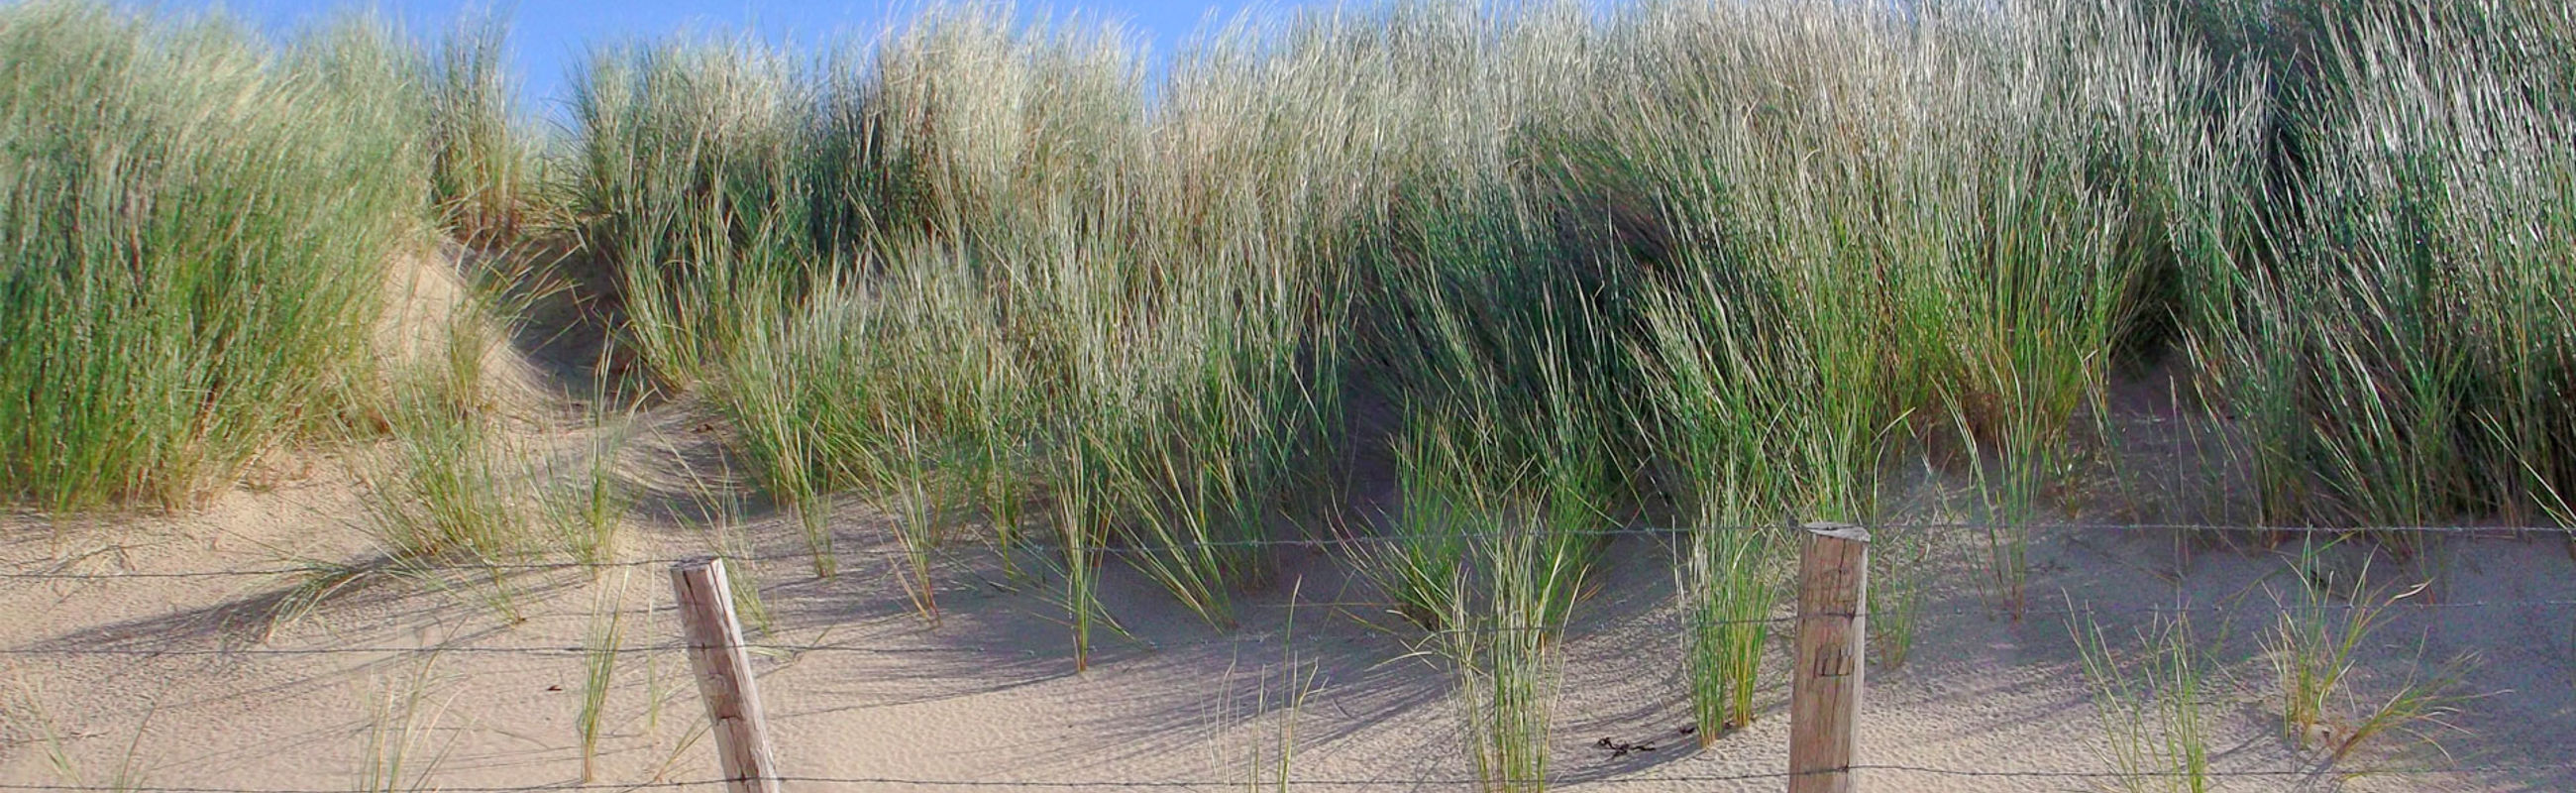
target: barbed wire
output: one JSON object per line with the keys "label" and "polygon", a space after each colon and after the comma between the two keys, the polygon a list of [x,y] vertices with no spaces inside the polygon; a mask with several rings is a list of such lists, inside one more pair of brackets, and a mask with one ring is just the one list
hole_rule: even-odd
{"label": "barbed wire", "polygon": [[[348,563],[316,562],[279,567],[211,570],[84,572],[49,570],[0,572],[0,580],[171,579],[385,573],[532,571],[664,566],[714,557],[743,562],[810,561],[819,554],[811,550],[791,553],[755,554],[708,554],[607,561],[441,563],[399,560]],[[2417,525],[2403,526],[2249,525],[2174,523],[2096,523],[2040,522],[2028,523],[1930,522],[1869,525],[1873,531],[1936,531],[2199,532],[2235,534],[2345,535],[2375,533],[2420,534],[2493,538],[2535,534],[2554,534],[2576,539],[2576,528],[2555,526]],[[1305,550],[1547,536],[1554,531],[1524,530],[1453,532],[1425,535],[1345,535],[1287,539],[1265,538],[1225,539],[1140,545],[1112,545],[1085,549],[1085,553],[1107,556],[1149,555],[1200,550],[1243,548],[1296,548]],[[1617,527],[1564,531],[1561,535],[1577,537],[1681,537],[1693,531],[1792,531],[1798,527],[1781,524],[1733,524],[1701,527]],[[893,548],[829,550],[834,558],[902,558],[949,553],[951,549],[921,551]]]}

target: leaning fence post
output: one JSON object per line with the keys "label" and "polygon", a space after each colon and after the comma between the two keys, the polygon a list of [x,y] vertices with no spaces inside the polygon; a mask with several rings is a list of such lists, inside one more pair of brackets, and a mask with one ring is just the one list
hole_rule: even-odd
{"label": "leaning fence post", "polygon": [[1789,793],[1850,793],[1857,789],[1852,767],[1856,749],[1856,728],[1864,677],[1865,601],[1868,537],[1866,528],[1844,524],[1810,523],[1802,546],[1791,709]]}
{"label": "leaning fence post", "polygon": [[713,558],[701,557],[677,562],[671,569],[676,605],[683,624],[684,642],[712,728],[728,793],[781,793],[775,758],[768,739],[764,715],[743,642],[723,565]]}

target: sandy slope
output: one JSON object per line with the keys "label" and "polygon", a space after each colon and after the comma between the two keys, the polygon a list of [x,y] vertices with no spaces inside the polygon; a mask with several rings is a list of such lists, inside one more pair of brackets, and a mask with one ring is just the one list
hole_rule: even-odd
{"label": "sandy slope", "polygon": [[[698,494],[748,492],[725,478],[715,430],[685,404],[664,406],[638,421],[619,470],[644,499],[611,568],[516,570],[499,583],[475,573],[364,579],[297,620],[274,619],[304,578],[293,574],[156,577],[174,572],[267,570],[372,560],[353,461],[321,456],[273,460],[199,514],[61,521],[0,515],[0,573],[96,575],[78,579],[0,579],[0,785],[120,784],[275,790],[362,790],[391,753],[408,755],[390,789],[565,786],[583,774],[575,723],[585,684],[583,645],[610,612],[624,627],[594,772],[598,783],[624,785],[715,777],[659,561],[716,548]],[[1274,775],[1283,739],[1296,748],[1288,774],[1315,790],[1469,789],[1448,672],[1423,656],[1336,550],[1286,550],[1279,585],[1248,596],[1240,629],[1212,631],[1131,571],[1113,564],[1105,598],[1129,635],[1101,634],[1090,670],[1077,674],[1051,575],[1014,574],[969,541],[941,561],[940,625],[916,617],[892,574],[884,524],[866,505],[844,505],[832,518],[846,572],[832,581],[812,578],[797,529],[752,499],[735,535],[753,555],[770,620],[756,661],[785,767],[795,776],[960,781],[952,786],[799,783],[790,790],[976,789],[975,782],[1201,782],[1200,789],[1245,789]],[[1917,569],[1927,588],[1910,661],[1871,673],[1862,740],[1864,762],[1983,774],[1871,770],[1870,791],[2105,790],[2104,740],[2071,642],[2068,608],[2089,609],[2115,641],[2136,635],[2158,606],[2193,606],[2194,624],[2221,660],[2209,744],[2231,789],[2576,791],[2576,650],[2576,591],[2576,568],[2561,540],[2503,537],[2450,541],[2414,564],[2375,567],[2380,581],[2434,583],[2375,637],[2360,691],[2375,692],[2464,651],[2480,658],[2458,690],[2479,695],[2435,735],[2450,755],[2392,740],[2346,761],[2343,767],[2441,767],[2470,771],[2348,780],[2319,774],[2281,738],[2259,642],[2270,631],[2287,564],[2280,550],[2194,547],[2168,532],[2057,531],[2036,544],[2031,614],[2015,622],[1978,590],[1979,535],[1932,534]],[[1564,790],[1778,790],[1785,761],[1785,640],[1775,636],[1763,720],[1700,751],[1676,730],[1687,721],[1666,552],[1648,535],[1615,543],[1566,639],[1550,774]],[[2116,518],[2188,519],[2168,502],[2196,486],[2165,390],[2153,383],[2128,390],[2117,410],[2138,428],[2131,453],[2172,462],[2174,483],[2125,483]],[[540,332],[520,339],[540,355],[515,371],[570,373],[597,348]],[[589,448],[584,428],[534,420],[512,431],[519,447],[549,455]],[[1393,506],[1383,484],[1352,499],[1359,515]],[[1355,460],[1356,480],[1383,483],[1383,461]],[[1614,757],[1600,739],[1659,747]]]}
{"label": "sandy slope", "polygon": [[[123,766],[147,784],[286,789],[355,789],[372,740],[411,741],[414,772],[451,787],[562,784],[581,774],[575,729],[584,663],[581,647],[600,592],[623,584],[627,645],[665,645],[676,637],[660,566],[522,572],[507,585],[525,621],[508,625],[477,581],[363,585],[270,634],[265,616],[291,581],[279,578],[141,578],[116,574],[278,568],[283,557],[363,558],[350,483],[325,473],[263,493],[233,493],[199,516],[60,525],[20,516],[6,526],[5,570],[99,573],[106,579],[10,582],[0,593],[0,648],[44,653],[6,656],[9,694],[0,733],[0,782],[107,784]],[[835,517],[850,569],[837,580],[816,580],[794,559],[765,563],[760,578],[775,623],[763,641],[792,647],[757,660],[786,768],[803,776],[1033,782],[1198,781],[1240,789],[1293,721],[1296,776],[1391,790],[1453,790],[1466,775],[1443,670],[1417,657],[1336,555],[1291,551],[1282,587],[1254,595],[1237,632],[1210,631],[1127,572],[1114,576],[1109,601],[1133,638],[1104,637],[1091,670],[1076,674],[1045,576],[1014,582],[984,553],[964,549],[946,564],[938,628],[912,615],[884,564],[881,525],[856,506]],[[2226,607],[2197,623],[2227,660],[2211,743],[2221,770],[2284,773],[2305,767],[2277,736],[2256,641],[2273,613],[2262,583],[2285,566],[2270,552],[2204,550],[2178,565],[2170,534],[2048,536],[2037,550],[2034,614],[2015,624],[1970,587],[1972,536],[1941,542],[1912,661],[1872,676],[1863,741],[1868,762],[1987,772],[2104,771],[2100,734],[2069,640],[2064,604],[2093,605],[2114,637],[2138,625],[2137,606],[2183,602]],[[1622,539],[1568,642],[1551,772],[1566,789],[1775,790],[1778,781],[1650,780],[1775,772],[1784,766],[1783,691],[1766,691],[1767,719],[1700,752],[1674,734],[1683,722],[1668,574],[1652,538]],[[2576,570],[2556,540],[2485,539],[2453,542],[2437,553],[2436,607],[2403,609],[2372,651],[2374,675],[2404,675],[2421,655],[2481,654],[2465,690],[2483,693],[2442,737],[2456,767],[2565,763],[2576,720],[2566,607],[2469,604],[2576,599]],[[682,658],[664,648],[621,654],[596,777],[611,784],[710,778],[713,769]],[[2576,790],[2576,769],[2364,778],[2354,790]],[[2099,780],[1876,771],[1872,790],[2083,790]],[[631,530],[628,559],[682,556],[710,545],[699,529],[647,521]],[[759,551],[788,556],[802,544],[792,528],[770,518],[745,527]],[[2439,756],[2417,750],[2367,753],[2346,766],[2441,765]],[[379,711],[387,693],[427,701],[411,730]],[[2332,786],[2333,777],[2233,779],[2232,790]],[[1290,666],[1313,671],[1311,692],[1293,713],[1282,708]],[[1593,743],[1659,740],[1659,751],[1615,757]],[[863,784],[802,789],[903,789]]]}

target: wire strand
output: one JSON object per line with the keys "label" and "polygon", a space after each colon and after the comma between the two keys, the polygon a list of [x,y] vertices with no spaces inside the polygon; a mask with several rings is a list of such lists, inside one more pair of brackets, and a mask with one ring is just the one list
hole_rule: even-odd
{"label": "wire strand", "polygon": [[[2329,776],[2446,776],[2576,771],[2576,764],[2494,764],[2477,766],[2215,770],[2199,771],[2115,771],[1960,769],[1897,763],[1873,763],[1848,766],[1849,770],[1891,772],[1959,778],[2092,779],[2127,779],[2195,776],[2209,778],[2299,778]],[[845,785],[1004,789],[1237,789],[1244,780],[1037,781],[783,775],[772,778],[779,782],[806,785]],[[345,793],[338,789],[187,786],[125,786],[27,783],[0,783],[0,790],[123,793]],[[728,780],[705,779],[632,783],[565,783],[516,787],[439,785],[435,788],[446,793],[531,793],[541,791],[635,790],[723,786]],[[1565,780],[1514,780],[1386,777],[1382,778],[1291,778],[1283,783],[1293,787],[1465,786],[1498,783],[1506,784]],[[1589,787],[1786,779],[1796,775],[1786,770],[1730,773],[1688,773],[1587,780]]]}
{"label": "wire strand", "polygon": [[[375,655],[411,653],[514,654],[557,656],[602,652],[653,652],[686,649],[684,642],[599,647],[561,645],[296,648],[250,647],[183,648],[115,647],[28,647],[0,648],[0,656],[132,656],[141,657]],[[987,652],[985,648],[970,646],[936,647],[872,647],[853,644],[803,644],[752,640],[746,646],[767,651],[906,655]],[[2085,615],[2156,615],[2227,612],[2230,608],[2222,603],[2191,606],[2148,605],[2126,606],[2079,605],[2072,608],[2032,608],[2021,611],[2020,618]],[[1492,626],[1488,625],[1407,631],[1400,629],[1345,634],[1321,633],[1321,638],[1364,638],[1410,633],[1424,638],[1448,635],[1519,633],[1531,631],[1569,633],[1555,626]],[[2510,608],[2576,608],[2576,599],[2542,599],[2415,603],[2390,607],[2401,609]],[[1176,641],[1137,640],[1140,645],[1156,650],[1269,643],[1281,633],[1232,633],[1208,638]],[[1800,621],[1799,615],[1787,614],[1756,618],[1667,621],[1672,628],[1698,628],[1750,624],[1787,625]],[[2009,618],[2009,613],[1990,606],[1915,612],[1913,618],[1985,615]],[[2378,608],[2369,603],[2319,603],[2290,607],[2339,609]],[[1386,607],[1384,603],[1304,603],[1309,607],[1353,606]]]}
{"label": "wire strand", "polygon": [[[713,554],[597,562],[480,562],[465,564],[386,562],[379,565],[326,563],[271,568],[93,573],[50,571],[0,572],[0,580],[86,580],[263,577],[327,574],[526,571],[662,566],[714,557],[747,562],[805,561],[816,555],[809,552],[782,554]],[[2276,526],[2164,523],[2026,523],[1935,522],[1882,524],[1870,527],[1882,531],[1990,531],[1994,530],[2206,532],[2236,534],[2332,534],[2387,533],[2487,537],[2558,533],[2576,540],[2576,528],[2545,526],[2424,525],[2420,526]],[[1087,549],[1087,553],[1109,556],[1148,555],[1194,550],[1234,548],[1346,548],[1401,543],[1413,538],[1402,535],[1347,535],[1296,539],[1213,540],[1143,546],[1116,546]],[[1616,527],[1570,532],[1582,537],[1681,536],[1690,530],[1682,527]],[[1422,539],[1443,541],[1528,537],[1540,532],[1530,530],[1447,533]],[[906,558],[916,553],[899,548],[831,551],[835,558]],[[1708,531],[1790,531],[1795,527],[1764,524],[1738,524],[1706,527]]]}

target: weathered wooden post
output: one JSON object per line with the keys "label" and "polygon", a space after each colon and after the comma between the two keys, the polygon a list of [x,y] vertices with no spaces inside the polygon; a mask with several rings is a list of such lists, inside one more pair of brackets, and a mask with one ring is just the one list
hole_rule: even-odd
{"label": "weathered wooden post", "polygon": [[712,727],[728,793],[780,793],[776,760],[767,736],[764,714],[734,608],[724,566],[715,558],[703,557],[680,561],[671,568],[676,603],[683,625],[684,641]]}
{"label": "weathered wooden post", "polygon": [[1790,793],[1851,793],[1858,788],[1851,768],[1856,752],[1856,729],[1863,685],[1868,531],[1862,527],[1830,523],[1810,523],[1802,546],[1791,710]]}

